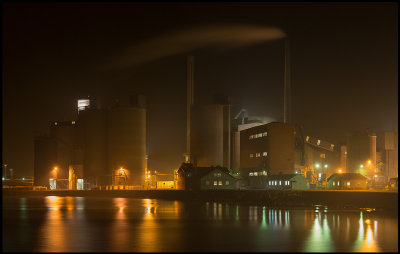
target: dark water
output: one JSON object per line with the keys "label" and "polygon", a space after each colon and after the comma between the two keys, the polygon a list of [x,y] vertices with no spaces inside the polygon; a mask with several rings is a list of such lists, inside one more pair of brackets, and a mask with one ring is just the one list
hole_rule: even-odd
{"label": "dark water", "polygon": [[189,252],[197,251],[266,252],[398,252],[398,213],[392,214],[381,212],[331,210],[325,207],[316,207],[312,209],[270,209],[265,206],[256,206],[218,203],[169,201],[149,199],[63,197],[50,196],[43,198],[3,198],[3,251],[70,252]]}

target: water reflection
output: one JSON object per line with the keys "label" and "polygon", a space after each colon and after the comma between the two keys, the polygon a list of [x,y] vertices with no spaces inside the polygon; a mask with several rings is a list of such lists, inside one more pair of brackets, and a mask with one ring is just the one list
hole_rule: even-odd
{"label": "water reflection", "polygon": [[132,252],[163,252],[224,251],[289,252],[382,252],[397,251],[397,217],[386,218],[367,211],[333,211],[326,207],[316,207],[312,209],[277,209],[262,205],[248,205],[217,202],[186,202],[148,199],[62,197],[50,196],[43,199],[22,198],[6,201],[3,222],[3,233],[7,231],[4,251],[8,251],[71,252],[81,251]]}

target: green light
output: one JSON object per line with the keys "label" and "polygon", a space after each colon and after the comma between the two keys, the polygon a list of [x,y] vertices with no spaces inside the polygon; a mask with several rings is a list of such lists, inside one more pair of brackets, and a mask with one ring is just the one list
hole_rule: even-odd
{"label": "green light", "polygon": [[328,166],[326,163],[324,167],[327,168]]}
{"label": "green light", "polygon": [[25,178],[22,178],[22,180],[25,180]]}
{"label": "green light", "polygon": [[318,168],[321,166],[317,163],[316,165],[315,163],[315,167]]}

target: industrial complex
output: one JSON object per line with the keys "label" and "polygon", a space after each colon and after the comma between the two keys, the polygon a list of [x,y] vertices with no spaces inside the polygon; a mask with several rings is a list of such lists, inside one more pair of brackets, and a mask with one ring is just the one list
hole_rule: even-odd
{"label": "industrial complex", "polygon": [[[95,98],[83,98],[77,100],[77,119],[51,123],[48,135],[34,137],[34,176],[30,183],[33,189],[66,190],[88,190],[95,189],[112,190],[165,189],[188,190],[213,189],[344,189],[397,188],[398,170],[398,132],[385,132],[381,138],[372,131],[368,130],[349,133],[346,144],[336,144],[305,134],[301,126],[291,121],[290,100],[290,73],[288,51],[286,42],[284,92],[284,122],[271,122],[260,116],[250,116],[245,108],[233,116],[229,97],[224,95],[215,95],[211,103],[206,104],[194,102],[194,56],[187,56],[187,115],[186,152],[182,160],[183,165],[167,174],[148,169],[146,150],[146,106],[145,97],[141,95],[132,95],[127,105],[116,104],[109,108],[97,107]],[[21,179],[14,179],[10,170],[3,164],[3,187],[21,186]],[[382,139],[384,149],[377,150],[377,138]]]}

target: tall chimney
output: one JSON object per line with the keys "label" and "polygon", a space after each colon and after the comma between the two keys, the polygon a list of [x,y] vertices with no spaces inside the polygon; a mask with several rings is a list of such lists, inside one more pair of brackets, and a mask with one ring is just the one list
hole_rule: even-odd
{"label": "tall chimney", "polygon": [[284,52],[285,56],[284,77],[284,123],[290,123],[291,121],[291,92],[290,85],[291,87],[290,79],[291,75],[290,70],[290,65],[289,44],[289,40],[287,37],[285,40],[285,47]]}
{"label": "tall chimney", "polygon": [[190,142],[191,136],[191,124],[190,126],[191,118],[191,107],[194,102],[194,91],[193,93],[194,87],[194,57],[192,56],[188,56],[187,59],[187,128],[186,149],[185,162],[189,163],[191,160]]}

